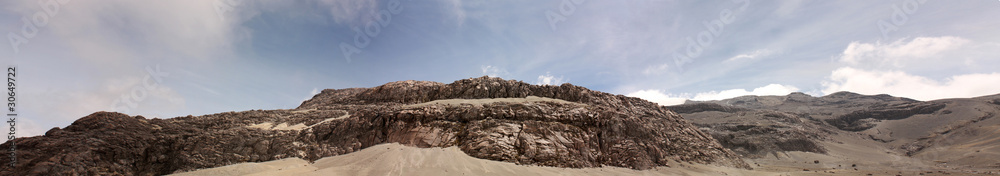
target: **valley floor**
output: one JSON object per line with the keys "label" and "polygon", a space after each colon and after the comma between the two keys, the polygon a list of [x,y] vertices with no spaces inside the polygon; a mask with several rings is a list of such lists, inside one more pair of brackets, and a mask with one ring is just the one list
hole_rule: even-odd
{"label": "valley floor", "polygon": [[[670,167],[662,167],[641,171],[617,167],[588,168],[578,169],[523,165],[475,158],[467,155],[456,147],[442,148],[418,148],[392,143],[373,146],[357,152],[324,158],[311,163],[305,160],[294,158],[258,163],[244,163],[175,174],[179,176],[194,175],[294,175],[298,176],[317,175],[486,175],[516,175],[520,176],[543,175],[868,175],[1000,175],[1000,170],[963,170],[959,169],[925,170],[918,168],[910,168],[903,164],[892,167],[865,165],[850,167],[850,161],[838,160],[836,156],[799,152],[779,153],[773,158],[747,160],[748,163],[753,163],[754,170],[749,170],[691,163],[670,163]],[[815,160],[833,161],[829,163],[814,163]],[[860,163],[872,163],[869,161],[856,161]],[[920,166],[918,163],[911,166]]]}

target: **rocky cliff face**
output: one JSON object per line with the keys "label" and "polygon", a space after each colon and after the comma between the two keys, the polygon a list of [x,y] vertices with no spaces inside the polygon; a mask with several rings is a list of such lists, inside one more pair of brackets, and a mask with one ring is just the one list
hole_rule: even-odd
{"label": "rocky cliff face", "polygon": [[[234,112],[166,119],[153,119],[108,112],[99,112],[80,119],[64,129],[54,128],[42,136],[20,139],[0,145],[4,149],[15,143],[18,149],[17,170],[0,171],[0,175],[57,175],[76,174],[99,175],[118,173],[129,175],[158,175],[245,162],[257,162],[292,157],[314,160],[324,157],[345,154],[378,144],[395,142],[420,147],[444,147],[457,146],[469,155],[480,158],[524,164],[563,167],[599,167],[603,165],[643,169],[666,165],[669,160],[716,164],[744,168],[750,168],[736,154],[724,148],[709,135],[668,109],[640,99],[599,92],[568,84],[557,86],[538,86],[516,81],[483,77],[461,80],[448,84],[420,81],[395,82],[372,88],[328,89],[294,109]],[[9,164],[9,150],[0,152],[0,164]]]}
{"label": "rocky cliff face", "polygon": [[[759,110],[709,103],[697,103],[672,106],[666,107],[680,114],[711,135],[725,147],[743,156],[750,158],[763,158],[776,152],[797,151],[819,153],[826,153],[826,149],[818,143],[835,128],[825,128],[821,121],[813,119],[807,115],[769,110]],[[742,97],[746,99],[750,97]]]}

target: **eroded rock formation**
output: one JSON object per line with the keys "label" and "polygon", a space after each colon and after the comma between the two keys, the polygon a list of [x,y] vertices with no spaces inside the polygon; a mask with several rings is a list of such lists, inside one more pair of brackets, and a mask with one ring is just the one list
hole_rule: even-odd
{"label": "eroded rock formation", "polygon": [[[399,81],[372,88],[328,89],[292,110],[261,110],[159,119],[153,119],[110,112],[98,112],[80,119],[64,129],[54,128],[42,136],[23,138],[0,145],[4,149],[15,143],[18,149],[17,170],[1,171],[0,175],[65,175],[70,174],[103,175],[115,173],[129,175],[158,175],[245,162],[257,162],[292,157],[314,160],[324,157],[345,154],[378,144],[395,142],[420,147],[458,147],[473,157],[524,164],[563,167],[599,167],[603,165],[642,169],[666,165],[671,160],[715,164],[744,168],[750,168],[736,154],[724,148],[709,135],[666,108],[640,99],[594,91],[574,85],[540,86],[496,78],[483,77],[456,81],[450,84],[421,81]],[[0,153],[0,164],[9,164],[9,150]],[[483,100],[491,98],[506,98],[501,101]]]}

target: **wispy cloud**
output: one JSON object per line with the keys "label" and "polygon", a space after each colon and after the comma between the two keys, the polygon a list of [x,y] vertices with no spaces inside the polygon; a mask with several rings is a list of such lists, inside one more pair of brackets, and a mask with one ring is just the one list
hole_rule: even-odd
{"label": "wispy cloud", "polygon": [[669,68],[669,64],[660,64],[658,65],[648,66],[642,73],[646,75],[652,75],[661,74],[667,72],[670,67]]}
{"label": "wispy cloud", "polygon": [[774,53],[774,51],[766,49],[759,49],[761,50],[756,50],[752,52],[738,55],[732,57],[722,62],[725,63],[731,63],[736,62],[751,61],[757,59],[768,56]]}
{"label": "wispy cloud", "polygon": [[467,18],[467,15],[463,5],[463,1],[461,0],[448,0],[448,5],[449,3],[452,9],[453,15],[455,17],[455,21],[457,21],[458,26],[463,26]]}
{"label": "wispy cloud", "polygon": [[[226,14],[233,16],[224,20],[215,17],[219,14],[212,1],[187,0],[146,2],[113,0],[95,0],[91,1],[75,1],[64,6],[58,16],[53,17],[48,29],[82,59],[97,61],[103,64],[126,63],[140,57],[152,57],[150,54],[195,61],[206,59],[215,59],[231,53],[233,44],[247,38],[245,28],[238,24],[245,20],[239,13]],[[184,13],[177,13],[177,9],[183,9]]]}
{"label": "wispy cloud", "polygon": [[377,13],[379,5],[377,0],[320,0],[319,3],[329,9],[330,15],[335,22],[351,26],[358,27],[366,25],[366,23],[374,21],[373,15]]}
{"label": "wispy cloud", "polygon": [[314,88],[310,91],[309,96],[308,96],[302,100],[303,102],[313,98],[313,97],[321,92],[322,91],[318,88]]}

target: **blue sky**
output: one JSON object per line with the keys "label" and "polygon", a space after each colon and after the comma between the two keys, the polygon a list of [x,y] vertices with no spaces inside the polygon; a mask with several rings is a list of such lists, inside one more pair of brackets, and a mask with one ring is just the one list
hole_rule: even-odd
{"label": "blue sky", "polygon": [[0,51],[4,64],[18,66],[18,133],[25,136],[38,135],[53,127],[65,127],[76,119],[96,111],[123,111],[129,114],[164,118],[256,109],[291,109],[322,89],[376,86],[396,80],[425,80],[449,83],[455,80],[489,75],[539,84],[571,83],[595,90],[638,97],[666,105],[680,103],[687,99],[708,100],[747,95],[783,95],[797,91],[819,96],[839,91],[851,91],[867,94],[888,94],[926,100],[999,94],[1000,90],[1000,1],[988,0],[969,1],[905,0],[865,1],[634,1],[570,0],[539,1],[377,0],[256,1],[200,0],[153,1],[110,0],[71,1],[0,1],[0,30],[7,39]]}

